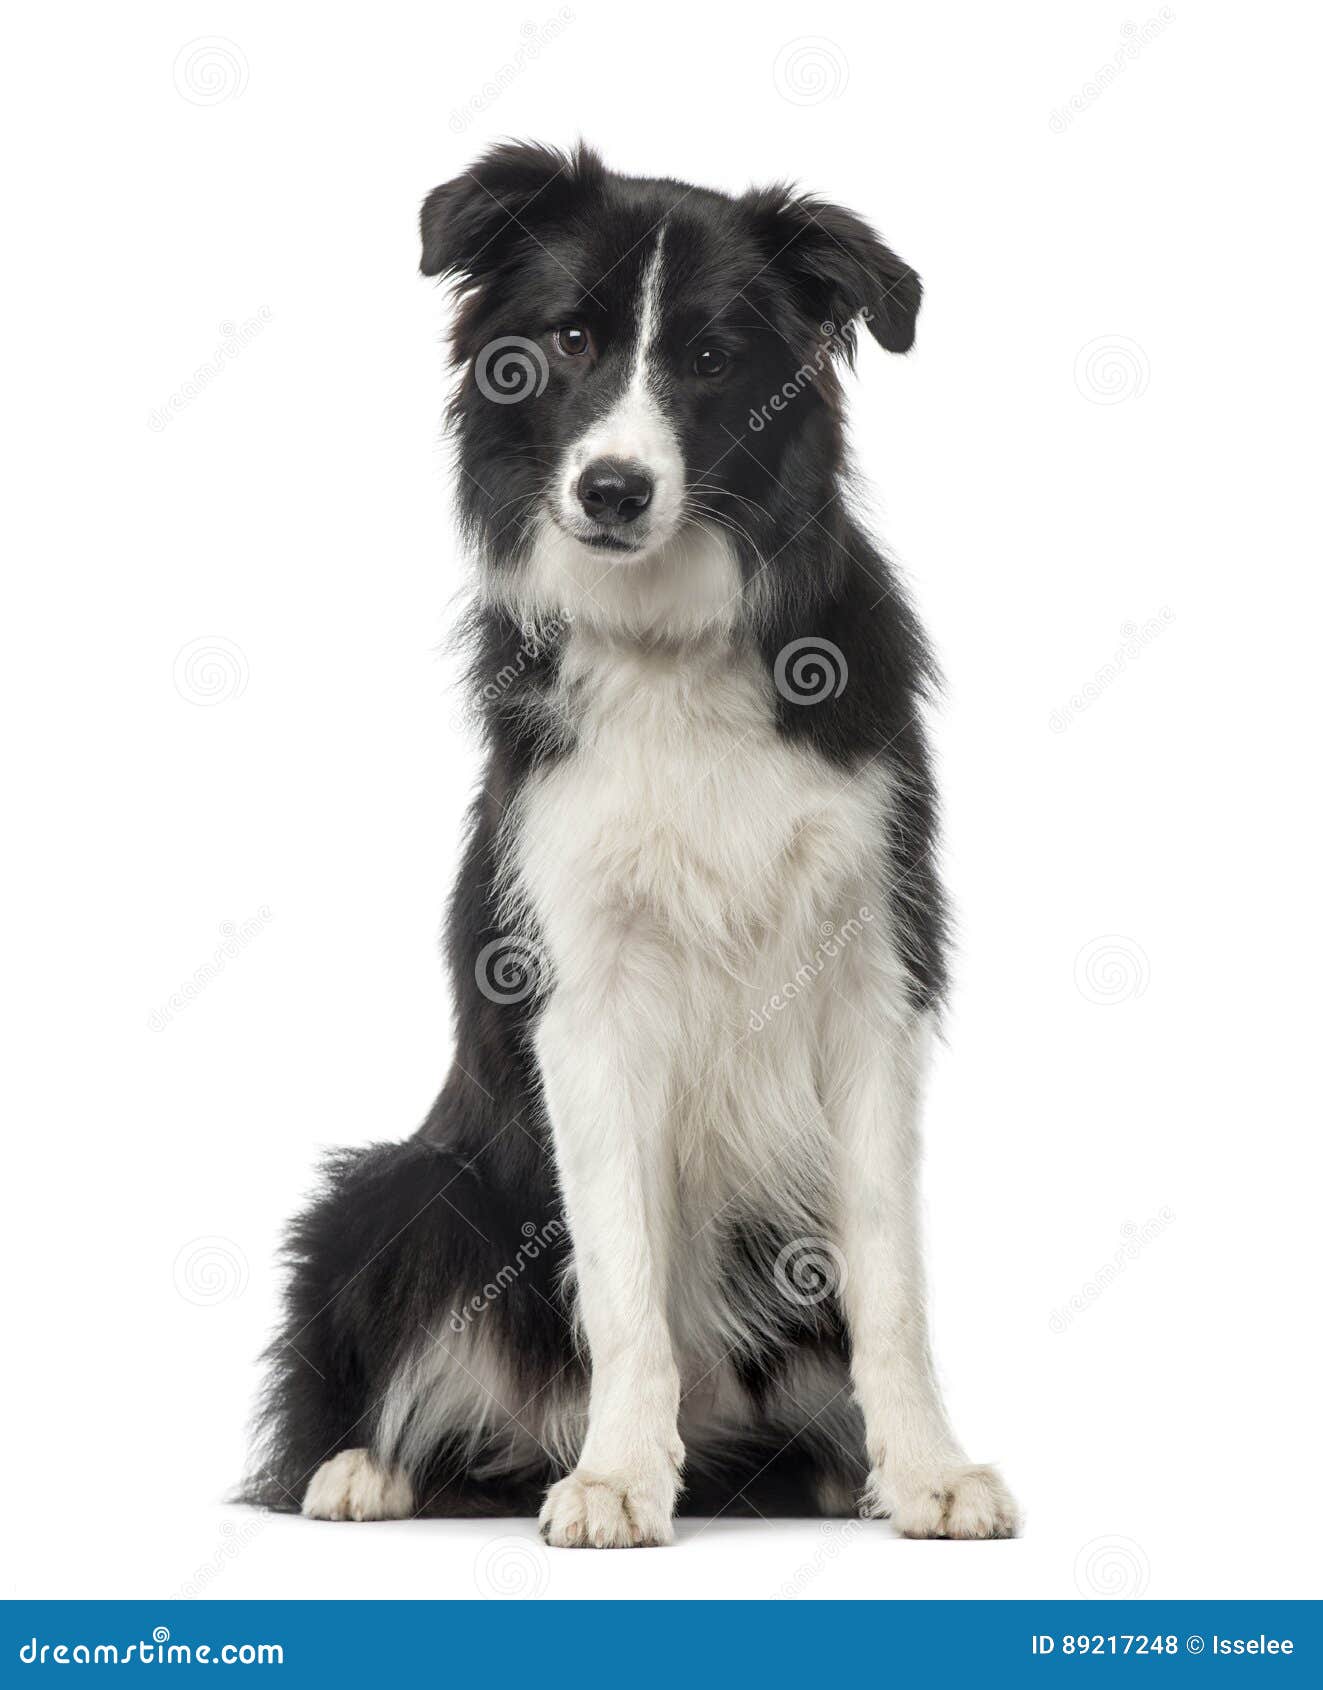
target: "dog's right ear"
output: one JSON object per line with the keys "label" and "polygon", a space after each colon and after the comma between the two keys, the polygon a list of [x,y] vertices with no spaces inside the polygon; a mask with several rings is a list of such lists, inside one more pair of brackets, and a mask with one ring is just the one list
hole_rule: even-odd
{"label": "dog's right ear", "polygon": [[428,276],[451,275],[473,282],[495,270],[521,241],[531,236],[530,226],[563,207],[566,193],[605,173],[600,158],[582,144],[571,154],[529,143],[508,142],[497,145],[461,175],[431,191],[423,205],[420,219],[422,243],[421,272]]}

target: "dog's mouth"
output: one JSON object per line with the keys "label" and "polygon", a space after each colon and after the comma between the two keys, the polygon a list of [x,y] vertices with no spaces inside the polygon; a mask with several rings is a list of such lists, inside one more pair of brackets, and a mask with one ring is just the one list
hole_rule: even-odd
{"label": "dog's mouth", "polygon": [[553,509],[550,514],[553,522],[560,531],[589,550],[625,557],[640,557],[650,549],[647,536],[641,534],[634,540],[625,539],[619,532],[597,529],[584,531],[568,523]]}
{"label": "dog's mouth", "polygon": [[635,554],[645,549],[642,545],[631,543],[611,534],[594,534],[586,536],[577,536],[582,543],[594,549],[625,554]]}

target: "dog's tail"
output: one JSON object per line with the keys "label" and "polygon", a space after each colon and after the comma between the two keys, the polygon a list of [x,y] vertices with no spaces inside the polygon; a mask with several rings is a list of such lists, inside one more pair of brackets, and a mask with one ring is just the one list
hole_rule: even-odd
{"label": "dog's tail", "polygon": [[[534,1195],[525,1184],[522,1214],[497,1179],[484,1177],[482,1157],[466,1158],[420,1135],[406,1142],[333,1152],[323,1166],[321,1188],[288,1228],[283,1255],[288,1274],[282,1323],[265,1356],[266,1380],[255,1419],[255,1459],[234,1499],[278,1511],[299,1511],[309,1480],[323,1462],[346,1449],[371,1446],[388,1388],[406,1358],[475,1291],[505,1269],[534,1222],[546,1224],[548,1246],[491,1313],[505,1336],[520,1317],[548,1326],[557,1270],[568,1242],[553,1218],[528,1209]],[[548,1352],[547,1335],[539,1332],[540,1342],[525,1333],[524,1352],[536,1357]]]}

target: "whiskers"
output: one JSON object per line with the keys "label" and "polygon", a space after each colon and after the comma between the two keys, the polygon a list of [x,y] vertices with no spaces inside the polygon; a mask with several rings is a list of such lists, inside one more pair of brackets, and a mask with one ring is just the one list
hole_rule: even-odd
{"label": "whiskers", "polygon": [[748,527],[727,510],[719,507],[714,501],[716,497],[738,500],[760,514],[767,515],[766,511],[752,499],[700,479],[687,488],[682,509],[685,518],[721,529],[743,542],[757,561],[760,572],[767,567],[767,561]]}

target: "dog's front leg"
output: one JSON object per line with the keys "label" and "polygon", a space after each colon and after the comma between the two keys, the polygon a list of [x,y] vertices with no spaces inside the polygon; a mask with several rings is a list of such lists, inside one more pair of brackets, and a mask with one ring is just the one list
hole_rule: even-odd
{"label": "dog's front leg", "polygon": [[613,991],[611,1002],[560,988],[546,1009],[537,1037],[537,1050],[573,1243],[579,1309],[591,1356],[589,1422],[577,1467],[549,1490],[539,1521],[544,1538],[556,1547],[625,1547],[669,1543],[683,1452],[677,1429],[679,1382],[666,1320],[669,1241],[675,1198],[666,1109],[668,1066],[655,1002],[632,1001],[628,989]]}
{"label": "dog's front leg", "polygon": [[933,1372],[928,1340],[918,1215],[918,1101],[926,1041],[921,1025],[879,1031],[853,1017],[844,1037],[835,1041],[832,1081],[827,1103],[839,1151],[837,1187],[845,1280],[842,1296],[850,1335],[854,1389],[863,1414],[871,1471],[863,1501],[864,1513],[889,1518],[897,1530],[910,1537],[992,1538],[1016,1535],[1018,1512],[995,1469],[970,1464],[950,1427]]}

